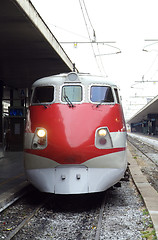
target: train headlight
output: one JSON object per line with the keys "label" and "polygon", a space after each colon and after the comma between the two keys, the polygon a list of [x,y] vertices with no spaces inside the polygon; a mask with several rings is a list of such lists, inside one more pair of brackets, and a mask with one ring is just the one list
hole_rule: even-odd
{"label": "train headlight", "polygon": [[111,137],[109,131],[107,127],[100,127],[102,128],[98,128],[96,131],[95,136],[95,146],[100,149],[109,149],[113,147]]}
{"label": "train headlight", "polygon": [[43,149],[47,147],[47,133],[46,129],[42,128],[36,128],[33,139],[32,144],[32,149]]}
{"label": "train headlight", "polygon": [[101,136],[105,137],[107,133],[107,130],[104,128],[102,128],[98,130],[98,135]]}
{"label": "train headlight", "polygon": [[38,129],[36,134],[38,134],[36,135],[40,138],[42,138],[46,136],[46,130],[44,129]]}

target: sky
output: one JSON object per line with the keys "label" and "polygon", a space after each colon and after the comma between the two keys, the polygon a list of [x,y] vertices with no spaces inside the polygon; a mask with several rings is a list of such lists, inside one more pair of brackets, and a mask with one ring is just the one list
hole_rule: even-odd
{"label": "sky", "polygon": [[[66,0],[30,0],[54,35],[61,44],[67,54],[80,72],[84,72],[99,75],[103,75],[116,83],[120,87],[121,91],[123,106],[126,119],[128,119],[133,115],[145,104],[149,98],[157,95],[158,81],[158,0]],[[76,43],[79,42],[89,42],[96,41],[92,44],[88,43]],[[107,42],[104,45],[100,43],[96,44],[96,42]],[[157,41],[145,41],[153,39]]]}

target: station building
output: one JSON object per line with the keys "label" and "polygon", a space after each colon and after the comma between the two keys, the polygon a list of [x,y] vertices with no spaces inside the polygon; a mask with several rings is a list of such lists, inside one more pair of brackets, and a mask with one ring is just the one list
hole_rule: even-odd
{"label": "station building", "polygon": [[23,141],[26,115],[31,93],[31,86],[34,81],[42,77],[60,73],[63,72],[68,72],[73,70],[74,66],[70,59],[41,17],[29,0],[1,0],[0,3],[0,68],[0,149],[4,148],[5,150],[18,151],[23,149]]}
{"label": "station building", "polygon": [[130,119],[129,119],[127,123],[130,125],[131,132],[138,132],[143,134],[154,135],[158,135],[158,96],[157,96],[154,98],[148,103],[139,111]]}

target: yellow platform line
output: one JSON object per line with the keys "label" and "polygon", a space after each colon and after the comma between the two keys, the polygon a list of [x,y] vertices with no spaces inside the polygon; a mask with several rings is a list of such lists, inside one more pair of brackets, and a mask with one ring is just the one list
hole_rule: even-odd
{"label": "yellow platform line", "polygon": [[4,185],[12,181],[21,177],[25,175],[24,173],[20,173],[20,174],[6,180],[1,183],[0,182],[0,186]]}

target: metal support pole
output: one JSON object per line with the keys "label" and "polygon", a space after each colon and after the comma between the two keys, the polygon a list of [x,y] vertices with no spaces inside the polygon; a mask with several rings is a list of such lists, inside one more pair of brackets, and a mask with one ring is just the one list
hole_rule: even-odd
{"label": "metal support pole", "polygon": [[3,83],[0,79],[0,143],[2,143],[3,137],[3,107],[2,103],[3,97]]}

